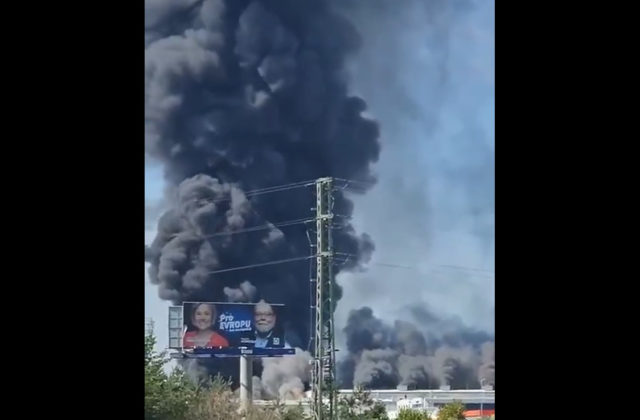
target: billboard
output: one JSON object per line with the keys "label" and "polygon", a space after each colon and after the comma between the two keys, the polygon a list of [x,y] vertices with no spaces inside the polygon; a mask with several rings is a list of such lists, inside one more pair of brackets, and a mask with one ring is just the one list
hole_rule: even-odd
{"label": "billboard", "polygon": [[285,315],[285,307],[281,304],[274,304],[261,301],[256,303],[200,302],[185,302],[182,306],[182,349],[198,353],[206,352],[232,355],[237,354],[289,354],[291,351],[279,351],[273,352],[269,350],[289,349],[285,342],[283,325]]}

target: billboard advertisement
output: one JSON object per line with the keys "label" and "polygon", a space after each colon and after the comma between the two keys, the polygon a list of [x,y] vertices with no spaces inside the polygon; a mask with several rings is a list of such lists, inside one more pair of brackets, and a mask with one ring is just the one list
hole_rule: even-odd
{"label": "billboard advertisement", "polygon": [[285,307],[281,304],[275,304],[262,301],[256,303],[200,302],[185,302],[182,306],[182,320],[183,324],[182,349],[195,351],[208,349],[220,353],[234,353],[235,349],[248,350],[258,350],[252,354],[267,353],[272,349],[286,349],[283,325],[285,314]]}

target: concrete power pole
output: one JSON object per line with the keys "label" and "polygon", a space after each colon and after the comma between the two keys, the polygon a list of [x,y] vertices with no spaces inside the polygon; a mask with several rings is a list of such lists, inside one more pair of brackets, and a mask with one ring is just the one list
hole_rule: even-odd
{"label": "concrete power pole", "polygon": [[[334,284],[332,265],[333,254],[331,229],[333,202],[333,180],[329,178],[321,178],[316,181],[316,226],[317,230],[316,245],[316,290],[314,302],[315,315],[314,324],[314,360],[312,376],[313,409],[316,420],[332,420],[336,418],[335,365],[335,358],[333,282]],[[323,409],[323,398],[326,394],[328,398],[328,412]]]}

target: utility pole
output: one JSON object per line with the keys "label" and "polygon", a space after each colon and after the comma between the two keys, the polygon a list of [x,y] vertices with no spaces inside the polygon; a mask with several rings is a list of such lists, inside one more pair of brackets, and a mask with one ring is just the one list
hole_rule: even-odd
{"label": "utility pole", "polygon": [[[334,281],[332,267],[333,254],[331,228],[333,203],[333,178],[321,178],[316,181],[316,279],[315,283],[316,287],[314,305],[315,312],[314,329],[314,355],[312,375],[313,408],[315,420],[334,420],[336,416],[335,365],[334,315],[333,286]],[[328,412],[325,412],[323,405],[323,394],[328,394]]]}

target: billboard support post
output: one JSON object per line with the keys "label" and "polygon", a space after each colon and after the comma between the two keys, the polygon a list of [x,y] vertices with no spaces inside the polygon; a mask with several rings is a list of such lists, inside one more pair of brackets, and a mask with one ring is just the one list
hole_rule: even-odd
{"label": "billboard support post", "polygon": [[247,411],[251,407],[252,403],[252,369],[252,357],[248,355],[244,354],[240,358],[240,403],[242,410]]}

